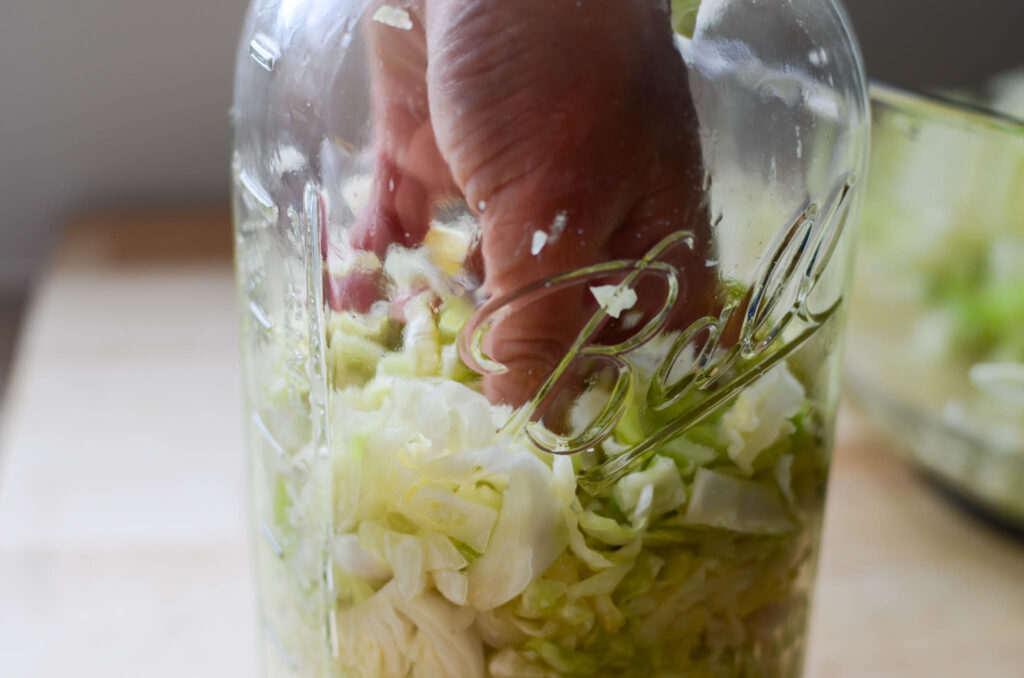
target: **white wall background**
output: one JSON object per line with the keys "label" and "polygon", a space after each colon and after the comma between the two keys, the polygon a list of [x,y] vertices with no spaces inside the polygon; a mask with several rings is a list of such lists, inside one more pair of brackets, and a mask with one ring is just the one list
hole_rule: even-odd
{"label": "white wall background", "polygon": [[[57,228],[70,213],[90,205],[126,200],[223,197],[228,189],[229,141],[228,117],[234,49],[247,0],[0,0],[0,289],[24,286],[37,269]],[[996,70],[1024,61],[1024,0],[847,0],[873,74],[899,83],[953,85],[971,83]]]}
{"label": "white wall background", "polygon": [[228,123],[234,52],[247,0],[0,0],[0,288],[23,286],[35,272],[56,229],[71,212],[94,204],[124,200],[172,199],[176,196],[216,197],[227,193],[229,178],[229,136]]}

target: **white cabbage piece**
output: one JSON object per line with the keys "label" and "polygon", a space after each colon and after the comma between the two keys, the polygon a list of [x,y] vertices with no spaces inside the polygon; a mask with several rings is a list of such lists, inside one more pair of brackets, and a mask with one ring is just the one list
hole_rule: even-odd
{"label": "white cabbage piece", "polygon": [[400,593],[396,584],[391,583],[359,605],[343,609],[336,613],[339,648],[337,663],[343,675],[378,678],[400,678],[406,676],[429,678],[482,678],[484,674],[483,646],[479,634],[473,629],[474,615],[473,610],[453,605],[435,594],[427,592],[410,599]]}
{"label": "white cabbage piece", "polygon": [[634,307],[638,300],[637,293],[632,288],[622,285],[603,285],[589,288],[601,308],[614,318],[619,318],[622,313]]}
{"label": "white cabbage piece", "polygon": [[[430,568],[424,562],[438,547],[437,541],[424,545],[423,534],[438,535],[463,544],[481,555],[465,569],[470,604],[484,611],[508,602],[545,571],[568,544],[565,502],[574,500],[575,476],[563,463],[560,487],[551,469],[525,447],[495,443],[496,434],[491,407],[484,396],[456,382],[434,382],[395,378],[376,430],[364,436],[364,444],[350,434],[348,450],[361,458],[338,466],[342,474],[359,473],[360,481],[346,484],[358,492],[358,501],[345,500],[355,513],[362,547],[389,566],[407,598],[421,591]],[[391,533],[375,522],[398,512],[423,532],[415,535]],[[450,573],[434,576],[443,579],[447,597],[460,598],[462,582]],[[466,567],[464,562],[436,568],[457,572]]]}
{"label": "white cabbage piece", "polygon": [[541,575],[567,546],[568,534],[562,517],[564,507],[557,497],[549,469],[528,451],[513,452],[506,448],[504,454],[492,468],[494,473],[508,475],[508,484],[502,495],[502,508],[487,550],[467,568],[470,581],[470,603],[479,610],[486,610],[504,604],[522,592],[533,579]]}
{"label": "white cabbage piece", "polygon": [[629,544],[636,540],[641,535],[641,531],[636,529],[630,525],[622,525],[612,518],[598,515],[591,511],[585,511],[578,515],[579,524],[582,530],[589,536],[605,544],[620,546]]}
{"label": "white cabbage piece", "polygon": [[621,510],[632,515],[634,525],[638,525],[644,517],[653,520],[676,509],[686,501],[686,492],[678,471],[672,460],[662,456],[657,456],[646,470],[629,474],[622,478],[614,487],[614,496]]}
{"label": "white cabbage piece", "polygon": [[456,569],[440,569],[432,572],[431,577],[435,587],[446,599],[457,605],[464,606],[468,604],[469,579],[466,574]]}
{"label": "white cabbage piece", "polygon": [[799,412],[805,400],[804,388],[784,365],[779,365],[766,373],[740,393],[732,407],[723,415],[720,424],[723,435],[728,442],[727,453],[734,463],[747,474],[752,473],[754,464],[761,453],[782,437],[791,434],[795,429],[789,420]]}
{"label": "white cabbage piece", "polygon": [[566,594],[570,600],[594,596],[610,596],[615,589],[633,567],[642,545],[642,540],[634,540],[630,545],[623,548],[614,554],[614,564],[610,567],[599,572],[569,587]]}
{"label": "white cabbage piece", "polygon": [[395,604],[401,612],[413,622],[417,630],[416,636],[409,648],[413,678],[482,678],[484,670],[483,659],[483,644],[473,627],[474,614],[472,609],[456,606],[435,595],[428,593],[413,600],[396,599]]}
{"label": "white cabbage piece", "polygon": [[375,21],[391,27],[403,30],[412,30],[413,24],[409,12],[404,9],[387,5],[381,5],[371,18]]}
{"label": "white cabbage piece", "polygon": [[345,534],[334,537],[332,551],[334,566],[343,574],[363,579],[378,586],[386,582],[393,574],[387,564],[375,556],[360,544],[359,536],[355,534]]}
{"label": "white cabbage piece", "polygon": [[753,481],[702,468],[697,471],[691,491],[692,495],[685,514],[685,522],[689,524],[720,528],[736,532],[758,534],[783,534],[795,529],[796,525],[790,517],[777,493]]}
{"label": "white cabbage piece", "polygon": [[451,490],[440,484],[422,484],[401,497],[400,502],[403,514],[422,529],[434,531],[446,535],[463,543],[478,552],[483,552],[487,547],[493,529],[498,518],[498,511],[491,507],[459,497]]}
{"label": "white cabbage piece", "polygon": [[528,660],[523,654],[509,647],[498,652],[491,657],[488,666],[490,675],[496,678],[559,678],[559,673],[536,662]]}
{"label": "white cabbage piece", "polygon": [[376,594],[358,605],[340,610],[335,614],[339,651],[336,661],[342,675],[354,675],[372,678],[389,678],[407,675],[411,665],[411,660],[407,653],[415,637],[416,628],[407,616],[398,612],[393,602],[398,590],[395,584],[388,584]]}
{"label": "white cabbage piece", "polygon": [[773,470],[775,478],[780,490],[786,499],[790,506],[795,506],[797,501],[792,488],[792,469],[795,458],[792,454],[783,455],[777,460]]}
{"label": "white cabbage piece", "polygon": [[392,388],[393,415],[389,423],[425,437],[430,441],[433,453],[438,455],[485,447],[493,443],[496,435],[496,428],[492,420],[491,406],[483,395],[457,382],[445,381],[439,384],[405,379],[395,379]]}
{"label": "white cabbage piece", "polygon": [[404,354],[414,375],[427,376],[438,374],[441,368],[441,339],[430,303],[432,298],[430,293],[420,293],[404,304],[404,311],[407,320],[404,332]]}
{"label": "white cabbage piece", "polygon": [[477,630],[486,645],[492,648],[504,648],[518,646],[525,642],[530,637],[511,621],[515,617],[509,606],[506,606],[478,613],[475,624]]}
{"label": "white cabbage piece", "polygon": [[425,547],[423,541],[416,536],[394,532],[374,522],[367,521],[360,524],[358,536],[360,546],[388,567],[392,572],[393,580],[402,596],[407,599],[411,599],[421,594],[426,587]]}
{"label": "white cabbage piece", "polygon": [[523,591],[532,579],[542,574],[566,547],[568,539],[563,518],[563,505],[559,499],[551,470],[533,454],[524,448],[502,444],[471,450],[434,460],[424,467],[424,472],[434,480],[456,482],[463,485],[486,484],[501,491],[501,509],[487,548],[467,569],[470,583],[469,600],[476,609],[485,610],[504,604]]}
{"label": "white cabbage piece", "polygon": [[[410,497],[409,492],[423,482],[422,465],[433,459],[462,450],[492,444],[496,434],[491,409],[484,396],[456,382],[438,383],[388,377],[386,381],[366,385],[380,391],[381,405],[376,411],[365,412],[336,401],[335,439],[341,441],[334,461],[335,517],[338,530],[351,530],[362,520],[379,520],[388,512],[412,512],[408,502],[425,498]],[[461,499],[482,500],[486,492],[458,492]],[[476,516],[474,524],[480,527],[486,520],[474,508],[462,506]],[[455,478],[456,486],[462,485],[461,478]],[[425,521],[425,529],[435,530]],[[449,503],[461,505],[458,498]],[[497,508],[492,500],[491,509]]]}
{"label": "white cabbage piece", "polygon": [[436,533],[427,533],[420,536],[424,543],[425,567],[427,571],[447,569],[459,570],[466,566],[468,562],[465,557],[454,545],[449,538],[442,534]]}
{"label": "white cabbage piece", "polygon": [[568,544],[571,552],[592,570],[597,571],[612,567],[613,563],[599,552],[589,547],[581,530],[580,519],[582,509],[576,496],[576,477],[571,458],[560,454],[552,460],[552,469],[557,496],[563,505],[562,514],[565,527],[568,532]]}
{"label": "white cabbage piece", "polygon": [[472,239],[468,231],[474,227],[462,228],[449,226],[438,222],[433,222],[424,239],[424,246],[430,256],[431,261],[447,275],[451,276],[458,273],[470,252]]}
{"label": "white cabbage piece", "polygon": [[408,647],[412,678],[483,678],[485,669],[483,646],[479,635],[472,626],[475,616],[472,609],[454,606],[435,594],[426,593],[412,600],[406,600],[391,594],[391,598],[395,605],[413,624],[417,630],[415,638]]}
{"label": "white cabbage piece", "polygon": [[587,546],[583,533],[579,530],[579,518],[577,513],[569,507],[564,507],[563,516],[569,531],[569,547],[571,552],[590,569],[596,571],[611,567],[613,563],[601,553]]}
{"label": "white cabbage piece", "polygon": [[373,186],[373,178],[372,174],[366,174],[364,175],[356,175],[345,184],[342,188],[342,197],[346,204],[354,215],[360,215],[369,204],[372,196]]}
{"label": "white cabbage piece", "polygon": [[588,389],[575,399],[569,410],[568,417],[568,422],[573,433],[579,435],[595,422],[611,400],[611,391],[609,387],[599,384]]}
{"label": "white cabbage piece", "polygon": [[394,286],[393,299],[407,298],[428,289],[440,298],[452,297],[453,290],[450,282],[434,259],[428,248],[409,249],[393,244],[388,250],[382,269]]}
{"label": "white cabbage piece", "polygon": [[362,476],[359,483],[359,496],[354,509],[358,520],[378,520],[397,507],[397,503],[403,495],[421,481],[421,474],[417,467],[421,459],[428,458],[431,453],[429,442],[407,429],[384,427],[366,437],[365,448],[359,464]]}

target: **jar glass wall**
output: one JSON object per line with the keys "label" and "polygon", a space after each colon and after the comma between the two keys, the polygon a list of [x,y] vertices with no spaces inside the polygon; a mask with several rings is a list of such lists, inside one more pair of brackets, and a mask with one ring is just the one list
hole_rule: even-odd
{"label": "jar glass wall", "polygon": [[256,0],[249,10],[239,52],[234,110],[236,243],[252,471],[252,503],[268,676],[798,676],[832,441],[852,225],[867,144],[866,94],[860,57],[840,8],[821,0],[766,5],[749,0],[668,3],[285,0]]}

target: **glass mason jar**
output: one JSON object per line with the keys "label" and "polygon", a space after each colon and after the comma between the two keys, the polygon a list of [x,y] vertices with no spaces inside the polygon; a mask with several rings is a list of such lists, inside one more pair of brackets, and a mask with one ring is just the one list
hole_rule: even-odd
{"label": "glass mason jar", "polygon": [[267,675],[372,677],[645,676],[795,676],[800,673],[833,432],[852,226],[869,135],[861,60],[841,8],[827,0],[685,2],[586,0],[255,0],[248,13],[238,57],[235,102],[234,201],[250,447],[253,516]]}

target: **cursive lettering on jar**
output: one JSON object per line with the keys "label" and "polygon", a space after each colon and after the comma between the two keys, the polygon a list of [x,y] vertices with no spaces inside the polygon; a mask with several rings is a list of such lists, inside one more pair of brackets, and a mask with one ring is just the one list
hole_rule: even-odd
{"label": "cursive lettering on jar", "polygon": [[[678,436],[729,402],[743,389],[806,342],[838,309],[842,300],[838,290],[817,311],[812,306],[842,234],[850,204],[851,182],[845,178],[822,205],[808,204],[767,250],[753,283],[742,298],[727,302],[718,315],[699,318],[679,333],[658,366],[645,394],[645,406],[656,412],[679,407],[669,424],[591,471],[581,482],[592,492],[599,493],[650,457],[659,445]],[[487,331],[504,315],[543,296],[621,275],[620,289],[634,286],[643,276],[655,276],[664,286],[664,300],[628,338],[610,345],[595,342],[609,311],[599,307],[532,398],[515,412],[502,431],[509,436],[526,435],[539,449],[554,454],[571,454],[593,448],[609,437],[624,415],[637,381],[631,353],[665,331],[682,288],[682,275],[676,267],[660,259],[671,247],[693,246],[692,233],[682,231],[665,238],[641,259],[612,261],[556,276],[485,304],[468,323],[460,339],[460,352],[467,365],[483,374],[502,372],[506,368],[486,355],[483,346]],[[553,433],[540,422],[540,407],[550,400],[573,366],[583,361],[601,364],[614,374],[608,402],[585,430],[570,434]],[[738,334],[727,330],[741,322]]]}

